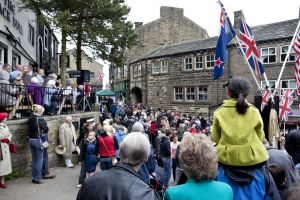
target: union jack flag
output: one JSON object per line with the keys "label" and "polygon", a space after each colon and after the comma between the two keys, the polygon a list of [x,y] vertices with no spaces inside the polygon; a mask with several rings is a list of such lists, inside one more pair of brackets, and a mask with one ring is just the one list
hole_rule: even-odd
{"label": "union jack flag", "polygon": [[270,90],[266,89],[265,89],[262,95],[261,112],[262,110],[263,112],[264,107],[268,104],[269,100],[272,96],[272,92]]}
{"label": "union jack flag", "polygon": [[299,31],[295,40],[294,45],[294,49],[297,55],[297,56],[295,64],[295,76],[297,92],[296,91],[297,95],[300,95],[300,31]]}
{"label": "union jack flag", "polygon": [[279,108],[279,117],[280,121],[287,121],[288,119],[288,114],[291,113],[291,107],[294,99],[293,95],[294,91],[295,90],[286,89],[282,90],[282,94],[280,99]]}
{"label": "union jack flag", "polygon": [[104,73],[103,72],[99,72],[98,77],[97,75],[97,80],[102,81],[104,77]]}
{"label": "union jack flag", "polygon": [[248,62],[257,75],[257,76],[261,78],[264,73],[264,67],[262,61],[261,56],[257,47],[254,37],[250,28],[247,24],[246,25],[245,19],[242,19],[240,26],[239,38],[241,45],[246,57]]}

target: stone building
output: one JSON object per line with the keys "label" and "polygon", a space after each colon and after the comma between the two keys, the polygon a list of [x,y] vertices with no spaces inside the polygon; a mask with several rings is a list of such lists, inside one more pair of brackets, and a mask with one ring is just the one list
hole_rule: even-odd
{"label": "stone building", "polygon": [[[102,81],[97,80],[97,77],[100,72],[103,72],[103,65],[99,63],[92,58],[87,55],[83,50],[82,53],[82,70],[89,70],[90,72],[90,84],[94,86],[100,86],[95,89],[100,90],[102,89]],[[66,70],[67,72],[72,71],[77,71],[76,60],[76,49],[69,49],[71,50],[67,50],[67,63]],[[71,81],[76,82],[76,78]]]}
{"label": "stone building", "polygon": [[[140,22],[135,22],[135,31],[138,35],[137,44],[128,51],[128,63],[133,62],[142,58],[149,53],[154,49],[180,42],[189,41],[199,39],[207,38],[208,36],[207,31],[203,28],[191,20],[184,16],[184,11],[182,8],[168,7],[162,6],[160,9],[160,18],[153,21],[144,25]],[[115,69],[115,73],[113,77],[114,81],[114,88],[117,93],[121,96],[128,98],[129,94],[129,82],[128,65],[126,65]]]}
{"label": "stone building", "polygon": [[[227,47],[228,57],[225,67],[223,77],[217,80],[213,80],[214,54],[217,37],[206,38],[164,46],[155,50],[141,58],[130,63],[129,68],[130,90],[130,98],[132,102],[140,102],[158,108],[177,111],[193,113],[211,113],[223,100],[227,98],[227,91],[222,86],[227,80],[231,74],[235,77],[243,77],[248,79],[251,83],[252,87],[248,100],[253,103],[255,94],[258,89],[243,58],[238,52],[236,45],[232,44]],[[298,19],[279,22],[252,27],[253,33],[263,60],[266,73],[270,82],[270,86],[274,88],[275,82],[277,78],[288,48],[297,25]],[[280,82],[280,89],[285,88],[296,88],[294,77],[295,53],[293,52],[289,57],[288,63]],[[235,12],[234,26],[238,34],[241,15],[241,11]],[[265,81],[259,80],[262,87],[265,88]]]}

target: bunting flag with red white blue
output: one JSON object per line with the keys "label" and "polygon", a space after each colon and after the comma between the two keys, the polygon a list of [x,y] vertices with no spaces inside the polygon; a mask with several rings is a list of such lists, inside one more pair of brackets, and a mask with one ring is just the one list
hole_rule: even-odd
{"label": "bunting flag with red white blue", "polygon": [[262,100],[261,107],[261,111],[263,111],[263,110],[268,103],[270,98],[272,97],[272,92],[269,90],[267,89],[266,88],[262,94]]}
{"label": "bunting flag with red white blue", "polygon": [[224,65],[226,62],[227,46],[230,41],[234,38],[236,34],[233,28],[230,20],[228,16],[222,3],[220,1],[219,3],[221,7],[220,24],[220,31],[216,47],[215,54],[214,76],[214,81],[222,76],[223,76],[224,70]]}
{"label": "bunting flag with red white blue", "polygon": [[241,21],[239,35],[239,40],[245,56],[248,62],[251,67],[255,72],[258,77],[261,78],[265,72],[261,56],[257,47],[254,37],[250,28],[246,23],[244,17]]}
{"label": "bunting flag with red white blue", "polygon": [[294,98],[293,96],[294,90],[288,89],[283,89],[282,92],[282,94],[280,98],[279,109],[279,117],[280,121],[285,121],[285,123],[288,119],[288,114],[290,114],[292,110],[291,109],[291,108]]}
{"label": "bunting flag with red white blue", "polygon": [[300,31],[298,31],[298,33],[295,39],[294,45],[294,49],[297,55],[295,63],[295,78],[296,82],[297,94],[299,97],[300,93]]}

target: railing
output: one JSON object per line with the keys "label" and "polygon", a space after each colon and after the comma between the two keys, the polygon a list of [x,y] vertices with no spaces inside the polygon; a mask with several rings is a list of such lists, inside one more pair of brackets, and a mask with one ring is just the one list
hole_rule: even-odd
{"label": "railing", "polygon": [[[0,112],[7,112],[9,119],[25,117],[30,116],[30,111],[32,108],[33,104],[37,104],[41,105],[45,107],[45,115],[60,115],[63,110],[65,110],[68,112],[89,111],[94,101],[90,101],[90,94],[85,94],[85,90],[63,89],[52,87],[43,87],[36,85],[31,85],[23,86],[25,85],[8,84],[0,83]],[[88,104],[91,106],[86,106]]]}

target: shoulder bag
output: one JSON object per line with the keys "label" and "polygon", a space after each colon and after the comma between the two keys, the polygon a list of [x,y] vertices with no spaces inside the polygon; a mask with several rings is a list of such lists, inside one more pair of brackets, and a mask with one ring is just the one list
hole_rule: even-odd
{"label": "shoulder bag", "polygon": [[48,141],[42,142],[41,137],[42,134],[41,133],[40,128],[38,122],[38,117],[35,119],[37,119],[36,122],[38,129],[39,136],[41,145],[41,148],[44,149],[48,148],[49,144]]}
{"label": "shoulder bag", "polygon": [[117,163],[118,162],[115,156],[111,156],[109,151],[102,137],[100,136],[99,136],[101,139],[104,145],[104,146],[108,153],[110,158],[112,159],[112,163],[113,165]]}

